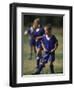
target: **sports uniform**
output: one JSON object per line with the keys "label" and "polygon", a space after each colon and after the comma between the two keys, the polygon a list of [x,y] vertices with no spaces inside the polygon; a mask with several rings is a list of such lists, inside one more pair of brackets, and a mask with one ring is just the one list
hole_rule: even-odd
{"label": "sports uniform", "polygon": [[43,36],[44,32],[44,29],[42,28],[37,28],[34,32],[34,36],[36,44],[37,49],[38,48],[41,48],[41,38],[37,40],[36,39],[37,37],[42,36]]}
{"label": "sports uniform", "polygon": [[[45,52],[44,50],[44,53],[41,58],[40,61],[41,62],[35,74],[40,74],[41,70],[42,72],[43,67],[45,67],[45,64],[49,62],[47,61],[52,61],[52,63],[55,59],[55,51],[53,52],[50,51],[55,48],[56,41],[57,43],[58,41],[54,35],[53,35],[50,37],[46,36],[48,35],[43,35],[42,40],[42,42],[46,50]],[[54,68],[53,64],[50,65],[51,73],[54,73]]]}
{"label": "sports uniform", "polygon": [[[38,41],[36,38],[41,36],[42,37],[44,34],[44,29],[42,28],[37,28],[34,32],[34,36],[36,44],[36,48],[39,49],[43,48],[42,47],[41,42],[42,38],[39,38]],[[36,61],[37,59],[37,69],[39,66],[41,55],[41,53],[39,52],[37,52]]]}
{"label": "sports uniform", "polygon": [[45,50],[42,58],[43,62],[47,63],[49,61],[54,61],[55,59],[55,51],[51,53],[51,50],[55,48],[55,44],[57,41],[56,37],[53,35],[50,37],[49,37],[46,35],[44,35],[42,39],[42,43],[43,43],[46,50],[46,52]]}

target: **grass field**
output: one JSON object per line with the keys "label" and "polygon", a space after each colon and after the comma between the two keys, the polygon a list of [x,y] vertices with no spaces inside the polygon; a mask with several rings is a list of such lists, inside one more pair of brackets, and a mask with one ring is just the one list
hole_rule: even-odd
{"label": "grass field", "polygon": [[[35,71],[36,65],[36,61],[34,53],[33,52],[33,56],[32,60],[29,60],[30,49],[28,40],[28,36],[24,36],[23,50],[23,66],[22,64],[23,68],[22,66],[23,71],[22,69],[24,75],[30,75]],[[63,32],[62,28],[57,28],[59,29],[55,28],[52,28],[53,32],[53,34],[57,37],[59,45],[58,48],[55,53],[56,55],[55,54],[56,59],[54,63],[55,74],[56,73],[63,73]],[[44,74],[50,74],[50,70],[49,65],[50,61],[47,65],[46,63],[46,66],[41,73]]]}

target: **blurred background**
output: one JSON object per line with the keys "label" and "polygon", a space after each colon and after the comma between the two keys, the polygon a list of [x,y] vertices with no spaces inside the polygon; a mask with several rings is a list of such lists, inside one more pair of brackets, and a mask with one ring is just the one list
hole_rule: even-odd
{"label": "blurred background", "polygon": [[41,16],[37,15],[24,15],[23,13],[23,21],[24,19],[23,23],[24,21],[24,26],[28,27],[31,26],[32,23],[35,18],[40,18],[41,27],[42,26],[43,26],[49,23],[53,24],[51,25],[56,27],[58,26],[59,27],[63,27],[63,16],[61,15],[56,16],[58,15],[52,15],[46,16],[42,15],[44,16],[39,15]]}
{"label": "blurred background", "polygon": [[[25,75],[30,75],[34,72],[36,68],[36,64],[35,53],[33,52],[32,60],[29,59],[30,53],[29,39],[28,35],[24,35],[24,32],[28,30],[29,27],[31,27],[32,23],[35,18],[40,18],[40,21],[41,27],[44,27],[44,25],[49,24],[53,25],[52,26],[52,31],[54,35],[55,35],[58,40],[59,45],[57,50],[56,51],[56,56],[55,54],[56,59],[54,63],[55,69],[55,74],[58,74],[63,73],[63,15],[50,15],[52,14],[48,15],[36,15],[38,14],[34,15],[33,14],[31,15],[25,15],[23,12],[22,17],[22,74]],[[50,70],[49,65],[50,62],[49,62],[41,73],[44,74],[50,74]]]}

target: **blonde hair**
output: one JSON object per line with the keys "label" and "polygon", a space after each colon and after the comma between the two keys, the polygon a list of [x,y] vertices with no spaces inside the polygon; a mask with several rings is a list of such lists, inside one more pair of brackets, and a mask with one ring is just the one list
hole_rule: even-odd
{"label": "blonde hair", "polygon": [[41,19],[38,18],[34,19],[33,23],[36,22],[39,24],[40,24],[40,20]]}

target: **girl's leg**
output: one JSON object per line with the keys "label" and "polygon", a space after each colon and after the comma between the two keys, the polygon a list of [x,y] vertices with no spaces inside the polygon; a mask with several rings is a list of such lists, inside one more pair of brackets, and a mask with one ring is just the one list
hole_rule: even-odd
{"label": "girl's leg", "polygon": [[37,69],[37,71],[33,74],[40,74],[44,67],[45,67],[45,63],[41,63]]}
{"label": "girl's leg", "polygon": [[50,63],[50,69],[51,73],[54,73],[54,65],[52,60]]}
{"label": "girl's leg", "polygon": [[39,67],[41,56],[41,49],[40,48],[36,48],[37,56],[36,58],[37,62],[37,69]]}
{"label": "girl's leg", "polygon": [[36,47],[34,46],[33,45],[35,56],[36,58]]}

